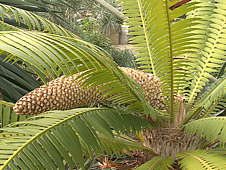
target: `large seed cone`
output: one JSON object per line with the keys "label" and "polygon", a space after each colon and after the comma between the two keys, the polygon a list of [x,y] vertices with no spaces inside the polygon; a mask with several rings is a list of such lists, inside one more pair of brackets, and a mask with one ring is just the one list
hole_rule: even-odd
{"label": "large seed cone", "polygon": [[[99,102],[103,102],[109,99],[101,97],[101,93],[94,88],[82,87],[79,82],[75,80],[80,74],[78,73],[74,75],[69,77],[63,76],[55,80],[51,81],[46,85],[40,87],[27,94],[17,101],[13,109],[18,114],[35,114],[51,110],[65,110],[87,105],[93,104]],[[140,71],[128,68],[120,68],[123,72],[133,79],[144,89],[146,98],[153,107],[160,109],[164,109],[163,96],[161,96],[160,83],[159,79],[150,74]]]}
{"label": "large seed cone", "polygon": [[155,108],[160,110],[165,109],[165,105],[163,102],[164,97],[162,95],[161,87],[161,83],[159,78],[152,75],[153,74],[145,73],[139,70],[135,70],[130,68],[121,67],[120,69],[128,76],[134,80],[143,88],[145,95],[146,98],[150,104],[151,105]]}

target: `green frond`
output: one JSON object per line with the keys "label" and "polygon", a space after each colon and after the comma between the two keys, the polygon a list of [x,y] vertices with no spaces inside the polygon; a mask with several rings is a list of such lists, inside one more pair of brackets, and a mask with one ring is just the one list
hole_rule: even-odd
{"label": "green frond", "polygon": [[17,5],[32,6],[42,7],[43,8],[47,6],[48,5],[70,5],[64,0],[40,0],[42,1],[36,0],[15,0],[11,1],[5,0],[1,0],[0,2],[2,3],[6,3],[12,5]]}
{"label": "green frond", "polygon": [[146,152],[151,154],[155,154],[156,153],[149,148],[144,146],[136,141],[133,140],[126,136],[121,136],[115,135],[115,138],[112,138],[106,137],[102,135],[98,135],[98,137],[103,145],[106,149],[106,150],[110,148],[111,148],[112,152],[112,153],[117,154],[117,153],[120,154],[124,152],[122,151],[138,150],[142,150]]}
{"label": "green frond", "polygon": [[221,77],[223,78],[219,79],[214,83],[209,88],[200,98],[197,103],[197,105],[202,106],[207,108],[209,108],[207,107],[211,105],[211,103],[216,103],[214,102],[220,99],[224,96],[226,95],[226,77]]}
{"label": "green frond", "polygon": [[[73,39],[66,37],[60,37],[60,36],[43,33],[26,31],[20,32],[12,32],[14,31],[4,32],[0,32],[0,37],[1,49],[2,51],[11,54],[5,59],[10,61],[14,60],[18,61],[18,58],[29,64],[34,67],[38,71],[46,75],[48,79],[54,79],[59,76],[63,73],[67,75],[71,73],[71,68],[76,68],[76,71],[79,72],[79,65],[83,68],[89,69],[90,68],[85,66],[91,63],[86,64],[85,62],[90,62],[85,55],[91,51],[87,49],[90,48],[94,51],[94,47],[90,44],[86,43],[79,39]],[[85,47],[87,51],[82,51]],[[81,61],[83,61],[85,65],[84,67]],[[43,81],[45,78],[41,77]],[[76,45],[73,48],[72,45]],[[95,60],[93,64],[96,64]]]}
{"label": "green frond", "polygon": [[178,160],[181,166],[182,170],[193,170],[191,169],[198,170],[222,170],[226,169],[226,157],[219,154],[208,153],[207,151],[199,150],[194,150],[196,151],[192,151],[181,153],[180,153],[176,156],[180,159]]}
{"label": "green frond", "polygon": [[101,142],[98,136],[100,134],[108,137],[114,139],[113,130],[117,133],[135,132],[150,126],[149,122],[139,117],[117,111],[113,109],[97,108],[82,108],[78,109],[63,111],[51,111],[32,117],[25,121],[12,124],[8,127],[1,129],[0,138],[0,155],[1,153],[0,162],[1,169],[5,169],[17,167],[21,169],[33,169],[34,167],[42,169],[62,169],[66,163],[72,170],[77,165],[83,168],[85,156],[87,158],[91,156],[95,153],[105,152],[110,153],[115,152],[110,148],[106,149]]}
{"label": "green frond", "polygon": [[139,167],[135,169],[137,170],[170,170],[168,169],[172,168],[172,164],[174,163],[174,158],[172,157],[165,157],[155,156],[157,157],[153,157],[150,161],[148,161]]}
{"label": "green frond", "polygon": [[55,24],[46,19],[31,12],[21,9],[6,5],[0,3],[0,20],[4,22],[5,19],[13,19],[19,25],[23,24],[28,27],[29,30],[36,30],[49,33],[72,37],[77,37],[77,36],[62,27]]}
{"label": "green frond", "polygon": [[[134,36],[130,39],[130,43],[137,43],[137,47],[136,45],[134,45],[136,49],[135,51],[138,52],[138,57],[139,55],[146,56],[147,61],[151,61],[150,62],[146,64],[152,65],[143,70],[147,72],[153,72],[155,76],[155,71],[153,67],[153,61],[149,57],[151,54],[150,44],[148,36],[148,30],[146,22],[146,16],[144,16],[142,9],[143,5],[144,5],[143,1],[137,0],[139,1],[121,1],[122,3],[122,9],[124,9],[125,16],[129,16],[128,17],[126,21],[130,27],[129,26],[129,31],[131,31],[127,34]],[[143,64],[143,62],[142,61],[138,61],[138,64]],[[139,44],[139,48],[138,46]]]}
{"label": "green frond", "polygon": [[225,95],[222,100],[219,100],[215,102],[209,107],[208,108],[207,110],[201,109],[203,110],[199,110],[198,109],[199,113],[197,111],[197,117],[193,117],[196,119],[205,118],[205,117],[214,116],[221,116],[221,114],[223,114],[225,110],[226,102],[226,95]]}
{"label": "green frond", "polygon": [[164,112],[159,111],[150,106],[144,96],[143,90],[140,87],[134,80],[124,75],[124,73],[116,67],[112,67],[106,65],[105,68],[100,71],[97,71],[89,73],[85,72],[82,76],[82,80],[84,80],[84,77],[88,79],[83,83],[86,85],[91,85],[96,87],[102,92],[102,96],[107,98],[111,103],[123,105],[126,104],[126,108],[134,113],[143,114],[143,113],[150,117],[152,120],[156,121],[157,125],[161,122],[159,121],[166,120],[164,119],[168,117],[167,116]]}
{"label": "green frond", "polygon": [[194,119],[202,118],[207,116],[210,114],[214,114],[215,108],[219,107],[220,102],[221,102],[226,95],[226,80],[224,76],[223,78],[219,79],[214,83],[209,88],[197,101],[198,101],[193,107],[189,113],[188,111],[188,114],[186,118],[186,121],[188,121],[193,118]]}
{"label": "green frond", "polygon": [[185,124],[184,129],[185,132],[191,135],[193,135],[195,134],[206,139],[209,142],[219,141],[223,144],[226,140],[226,117],[221,116],[223,117],[218,116],[220,117],[212,117],[195,120],[189,123]]}
{"label": "green frond", "polygon": [[226,62],[224,62],[217,75],[217,79],[222,78],[220,77],[226,76]]}
{"label": "green frond", "polygon": [[197,48],[198,52],[190,56],[191,58],[191,66],[190,83],[188,83],[188,87],[190,87],[189,93],[187,95],[189,104],[193,104],[198,94],[205,86],[211,77],[213,72],[218,72],[222,65],[225,61],[226,51],[225,52],[226,44],[225,46],[226,38],[226,29],[225,31],[226,23],[226,17],[225,13],[226,7],[226,1],[217,0],[213,2],[209,2],[206,0],[194,0],[199,3],[197,4],[198,8],[190,14],[190,17],[198,17],[200,18],[198,27],[200,27],[199,35],[201,38],[197,44]]}
{"label": "green frond", "polygon": [[220,114],[224,113],[226,104],[226,96],[224,96],[223,99],[218,102],[214,103],[208,110],[207,113],[208,115],[211,114],[215,116],[222,115]]}
{"label": "green frond", "polygon": [[14,122],[26,120],[25,119],[29,116],[25,115],[18,115],[14,112],[13,111],[12,107],[15,105],[12,103],[7,102],[3,101],[0,100],[0,128],[2,128]]}
{"label": "green frond", "polygon": [[16,27],[3,22],[4,21],[0,21],[0,31],[20,31],[20,29]]}
{"label": "green frond", "polygon": [[1,58],[0,60],[0,84],[2,96],[3,100],[12,102],[16,102],[19,98],[23,96],[32,90],[40,86],[40,82],[35,79],[31,73],[29,73],[21,68],[17,65],[13,65],[8,63],[2,62]]}
{"label": "green frond", "polygon": [[82,72],[81,79],[86,81],[84,83],[89,85],[96,86],[100,91],[105,93],[105,95],[111,96],[112,102],[123,104],[129,104],[130,109],[138,111],[140,113],[145,113],[151,116],[154,120],[159,116],[159,112],[155,111],[147,102],[145,99],[142,88],[134,81],[124,74],[118,67],[107,55],[104,51],[91,44],[78,39],[43,33],[25,31],[21,32],[0,32],[0,50],[11,54],[6,58],[10,61],[19,59],[31,65],[35,72],[39,75],[42,80],[45,80],[46,76],[50,79],[53,79],[63,74],[67,75],[71,75],[75,73]]}
{"label": "green frond", "polygon": [[130,42],[137,48],[137,60],[143,70],[148,72],[152,72],[161,79],[162,83],[163,94],[169,97],[169,111],[174,118],[174,96],[178,94],[183,89],[186,84],[186,73],[185,71],[189,64],[187,60],[186,54],[195,52],[197,44],[197,39],[200,39],[194,31],[200,29],[197,27],[198,23],[197,18],[188,18],[182,17],[188,12],[194,9],[194,3],[188,3],[172,11],[168,8],[175,3],[169,0],[149,0],[151,1],[141,0],[132,1],[128,0],[123,0],[122,5],[125,13],[128,17],[127,23],[128,22],[130,34],[133,35]]}
{"label": "green frond", "polygon": [[224,148],[218,147],[210,150],[208,150],[208,154],[209,153],[219,154],[226,155],[226,149]]}

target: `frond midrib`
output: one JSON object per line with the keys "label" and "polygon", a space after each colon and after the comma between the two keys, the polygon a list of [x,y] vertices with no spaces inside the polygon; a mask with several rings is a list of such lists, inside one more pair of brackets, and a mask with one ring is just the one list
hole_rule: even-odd
{"label": "frond midrib", "polygon": [[171,117],[171,121],[174,121],[174,116],[175,118],[174,111],[174,78],[173,74],[174,76],[173,63],[173,55],[172,38],[172,33],[170,19],[169,13],[169,9],[168,0],[165,0],[165,5],[167,20],[168,27],[169,49],[170,61],[171,73],[170,77],[171,81],[170,86],[170,106],[169,108]]}
{"label": "frond midrib", "polygon": [[141,3],[140,0],[137,0],[138,5],[139,9],[139,11],[141,18],[144,31],[145,40],[147,48],[149,54],[149,58],[150,60],[153,73],[153,75],[156,75],[156,73],[153,61],[151,56],[151,52],[149,39],[147,34],[147,30],[144,18],[142,11]]}
{"label": "frond midrib", "polygon": [[[199,110],[202,108],[206,108],[206,102],[211,101],[212,101],[212,106],[214,102],[219,101],[224,98],[224,95],[226,95],[226,89],[225,91],[226,85],[226,79],[224,78],[221,79],[217,80],[217,85],[212,88],[210,87],[209,91],[203,94],[197,103],[195,103],[193,107],[189,108],[188,109],[188,113],[184,122],[186,123],[187,122],[192,118],[195,117],[196,112],[198,114],[200,113],[196,111]],[[208,111],[200,117],[198,118],[202,118],[208,115]],[[223,93],[222,95],[219,91],[219,90],[221,91],[222,89]],[[215,96],[218,96],[218,98],[216,101]],[[212,99],[213,97],[215,100],[215,101]]]}
{"label": "frond midrib", "polygon": [[211,165],[210,165],[204,161],[204,160],[197,156],[191,153],[186,152],[185,154],[184,152],[184,154],[192,157],[199,161],[201,165],[202,165],[206,168],[211,170],[212,169]]}
{"label": "frond midrib", "polygon": [[[57,122],[53,125],[47,128],[44,129],[46,130],[40,130],[40,133],[38,133],[34,136],[31,139],[27,140],[27,142],[17,149],[13,155],[9,157],[10,158],[6,161],[5,162],[1,168],[2,169],[6,168],[10,161],[20,153],[25,147],[31,143],[36,139],[41,136],[48,131],[53,128],[73,118],[78,115],[83,113],[82,110],[81,112],[77,112],[74,114],[70,116],[59,122]],[[98,110],[105,110],[102,108],[91,108],[87,109],[87,111]]]}
{"label": "frond midrib", "polygon": [[[221,33],[221,31],[218,31],[217,35],[214,36],[216,37],[214,42],[212,43],[210,52],[209,53],[207,56],[202,55],[201,58],[202,60],[204,56],[205,58],[204,62],[201,72],[198,76],[199,76],[198,80],[195,81],[195,86],[192,90],[188,100],[188,102],[190,105],[193,104],[197,93],[197,88],[198,90],[199,84],[203,81],[201,81],[203,77],[205,77],[204,75],[206,71],[208,63],[210,63],[211,57],[212,59],[212,54],[214,53],[214,49],[215,49],[218,42],[217,40],[221,39],[219,38]],[[225,22],[221,22],[223,23],[219,26],[223,29],[224,29],[224,24],[225,26],[226,19]],[[202,52],[202,49],[201,50]]]}

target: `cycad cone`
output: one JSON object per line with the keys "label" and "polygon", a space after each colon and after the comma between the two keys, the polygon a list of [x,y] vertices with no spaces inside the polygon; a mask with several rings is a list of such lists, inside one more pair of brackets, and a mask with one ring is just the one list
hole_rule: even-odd
{"label": "cycad cone", "polygon": [[[99,102],[108,101],[108,98],[101,97],[101,93],[97,91],[93,86],[92,88],[82,87],[76,79],[80,74],[78,73],[74,75],[69,77],[63,76],[55,80],[51,81],[46,85],[40,87],[27,94],[17,101],[13,109],[18,114],[36,114],[51,110],[65,110],[87,105],[93,104]],[[125,68],[121,67],[120,69],[128,76],[136,81],[143,89],[145,93],[146,98],[153,107],[160,109],[164,109],[163,97],[161,94],[160,86],[160,82],[158,78],[153,76],[153,75],[129,68]]]}
{"label": "cycad cone", "polygon": [[[110,98],[102,97],[101,93],[95,87],[89,88],[83,86],[75,79],[82,74],[78,73],[74,75],[69,77],[63,76],[55,80],[51,81],[46,85],[40,86],[42,87],[36,89],[24,96],[16,103],[14,107],[14,111],[18,114],[36,114],[51,110],[65,110],[92,104],[100,102],[110,101]],[[175,156],[177,152],[183,152],[189,149],[196,149],[200,144],[200,140],[194,136],[195,137],[191,137],[185,134],[179,129],[176,127],[167,127],[163,128],[159,128],[148,130],[144,130],[142,133],[144,146],[148,147],[160,155],[165,156]],[[153,75],[129,68],[125,68],[121,67],[120,69],[128,76],[136,81],[143,89],[145,93],[145,97],[151,105],[157,109],[165,109],[165,106],[163,102],[164,97],[162,95],[160,86],[161,84],[159,78],[153,76]]]}

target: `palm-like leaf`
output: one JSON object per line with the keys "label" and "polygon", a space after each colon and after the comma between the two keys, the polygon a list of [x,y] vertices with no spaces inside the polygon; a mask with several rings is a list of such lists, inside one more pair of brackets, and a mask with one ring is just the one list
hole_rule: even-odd
{"label": "palm-like leaf", "polygon": [[141,167],[136,168],[136,170],[168,170],[173,167],[172,166],[172,165],[174,161],[174,158],[172,157],[167,157],[163,158],[163,157],[158,156],[156,157],[155,157],[149,161],[140,166]]}
{"label": "palm-like leaf", "polygon": [[136,141],[133,140],[128,137],[122,136],[117,136],[116,134],[114,138],[110,138],[102,135],[98,135],[98,137],[103,145],[106,149],[112,151],[113,154],[121,154],[124,149],[124,151],[135,150],[142,150],[148,153],[155,154],[150,148],[144,146]]}
{"label": "palm-like leaf", "polygon": [[195,103],[195,104],[190,112],[189,112],[185,121],[187,121],[191,119],[192,118],[200,118],[208,116],[209,113],[210,115],[214,111],[217,106],[218,108],[221,101],[224,106],[222,99],[223,98],[225,97],[226,93],[226,81],[225,77],[221,77],[223,78],[219,79],[215,82],[209,88],[199,99],[197,103]]}
{"label": "palm-like leaf", "polygon": [[202,27],[202,31],[199,32],[199,35],[201,35],[201,39],[200,39],[198,48],[199,52],[191,56],[192,60],[192,64],[196,67],[191,68],[192,74],[190,74],[192,80],[190,84],[191,88],[188,95],[189,99],[188,100],[190,104],[194,103],[197,95],[205,86],[208,81],[208,79],[212,77],[211,73],[218,72],[224,62],[225,57],[226,53],[225,49],[226,33],[225,26],[226,28],[226,17],[225,13],[226,7],[226,2],[218,0],[214,2],[209,3],[208,1],[204,0],[197,0],[199,8],[194,11],[189,15],[196,16],[200,18],[200,27]]}
{"label": "palm-like leaf", "polygon": [[3,22],[4,21],[0,21],[0,31],[20,31],[20,29],[16,27]]}
{"label": "palm-like leaf", "polygon": [[179,162],[180,163],[183,170],[197,169],[202,170],[207,170],[205,169],[212,170],[222,170],[226,168],[225,160],[224,156],[217,154],[212,154],[202,150],[195,150],[197,151],[193,151],[181,153],[178,154]]}
{"label": "palm-like leaf", "polygon": [[6,5],[0,3],[0,15],[2,20],[6,19],[6,18],[15,20],[16,23],[25,25],[31,30],[45,31],[50,33],[62,35],[72,37],[78,37],[72,33],[69,31],[68,31],[62,27],[55,24],[42,17],[35,14],[31,12],[21,9]]}
{"label": "palm-like leaf", "polygon": [[45,8],[47,4],[48,5],[68,5],[68,3],[63,0],[44,0],[40,1],[34,0],[10,0],[12,1],[4,0],[0,0],[0,3],[2,3],[10,5],[15,5],[15,6],[19,5],[30,6],[35,6]]}
{"label": "palm-like leaf", "polygon": [[12,108],[14,105],[13,103],[3,102],[5,101],[0,101],[0,128],[2,128],[14,122],[25,120],[28,116],[26,115],[18,115],[14,112]]}
{"label": "palm-like leaf", "polygon": [[225,23],[226,18],[225,13],[225,2],[219,1],[215,3],[208,3],[204,0],[196,0],[186,4],[172,11],[168,8],[175,3],[168,0],[164,1],[154,0],[150,1],[138,0],[135,1],[123,0],[122,5],[125,13],[128,17],[127,21],[129,25],[130,34],[133,35],[130,42],[135,43],[134,45],[137,49],[138,62],[144,71],[151,72],[162,80],[163,84],[163,91],[166,96],[170,96],[169,106],[169,110],[172,115],[174,115],[173,98],[174,95],[178,94],[187,96],[186,100],[188,100],[190,104],[193,104],[197,95],[203,88],[211,76],[211,73],[217,71],[217,68],[221,66],[226,53],[224,49],[225,45]]}
{"label": "palm-like leaf", "polygon": [[32,90],[40,86],[40,83],[36,80],[34,79],[32,75],[22,69],[18,66],[9,64],[10,63],[5,63],[0,60],[0,84],[1,90],[3,94],[3,100],[14,102],[15,102],[24,95],[31,91]]}
{"label": "palm-like leaf", "polygon": [[214,153],[219,154],[226,155],[226,150],[223,148],[221,148],[217,147],[217,148],[210,150],[209,153]]}
{"label": "palm-like leaf", "polygon": [[44,7],[43,5],[41,8],[41,6],[34,4],[29,3],[25,1],[17,0],[8,1],[6,0],[0,0],[0,3],[3,4],[15,7],[29,11],[38,12],[47,12],[48,10],[48,8],[46,8],[47,6]]}
{"label": "palm-like leaf", "polygon": [[222,117],[218,116],[220,117],[213,117],[196,120],[189,123],[185,125],[184,130],[188,133],[192,135],[196,134],[197,135],[204,138],[209,142],[213,142],[217,140],[221,142],[222,143],[226,142],[226,117]]}
{"label": "palm-like leaf", "polygon": [[216,116],[220,115],[225,116],[226,107],[225,109],[226,101],[226,96],[224,96],[223,99],[218,102],[214,103],[209,109],[208,108],[207,115],[211,114]]}
{"label": "palm-like leaf", "polygon": [[[66,161],[70,168],[74,168],[77,163],[82,167],[84,163],[83,157],[83,153],[87,153],[86,157],[93,155],[93,151],[99,153],[106,149],[102,147],[101,142],[98,137],[98,133],[105,135],[103,136],[113,137],[112,129],[117,132],[133,132],[150,126],[149,122],[136,116],[120,112],[120,113],[113,109],[89,108],[78,109],[65,111],[56,111],[48,112],[32,118],[27,121],[20,122],[13,124],[9,127],[3,128],[0,134],[1,143],[0,148],[1,157],[0,158],[0,164],[2,169],[13,168],[17,166],[23,169],[32,169],[33,167],[46,168],[63,168]],[[129,123],[132,120],[134,124]],[[117,121],[117,124],[113,123]]]}
{"label": "palm-like leaf", "polygon": [[191,32],[191,26],[195,32],[197,23],[195,18],[177,18],[185,15],[189,11],[193,9],[192,7],[193,3],[189,3],[174,11],[172,11],[168,8],[172,5],[172,2],[168,0],[164,1],[155,0],[149,1],[139,0],[135,1],[123,0],[123,7],[128,16],[133,16],[128,18],[128,23],[131,27],[130,30],[132,35],[136,35],[131,40],[138,48],[138,57],[139,63],[144,70],[145,71],[152,72],[162,80],[163,84],[163,91],[166,96],[169,96],[170,101],[169,104],[169,111],[174,114],[173,108],[174,95],[178,94],[183,89],[186,84],[186,77],[185,70],[188,63],[185,57],[187,53],[191,53],[195,51],[197,44],[197,39],[199,39],[196,35]]}
{"label": "palm-like leaf", "polygon": [[[76,3],[76,1],[74,2],[72,2],[68,0],[44,0],[40,1],[34,0],[13,0],[9,2],[8,0],[0,0],[0,3],[2,3],[20,8],[27,10],[30,10],[36,12],[47,12],[51,11],[52,13],[51,9],[48,7],[53,6],[65,6],[73,9],[73,5],[72,7],[71,3]],[[122,19],[124,18],[123,14],[119,12],[117,8],[113,7],[111,4],[104,0],[94,0],[108,10],[110,11],[117,16]],[[57,12],[58,11],[54,11],[52,12]]]}
{"label": "palm-like leaf", "polygon": [[157,118],[158,114],[147,102],[144,97],[142,89],[133,81],[123,74],[121,70],[117,66],[110,58],[106,56],[107,54],[96,47],[79,39],[46,34],[45,33],[29,32],[1,32],[0,38],[1,50],[10,54],[7,58],[11,60],[19,58],[28,63],[34,68],[37,73],[43,73],[38,75],[44,80],[46,75],[53,79],[63,74],[69,75],[86,70],[91,70],[82,74],[87,79],[86,83],[94,85],[107,96],[112,96],[112,101],[121,104],[129,104],[134,109],[147,114],[152,115],[153,120]]}
{"label": "palm-like leaf", "polygon": [[[114,138],[114,132],[122,133],[139,130],[151,124],[147,121],[130,113],[145,113],[155,120],[160,117],[159,112],[148,105],[144,97],[142,89],[132,80],[122,73],[115,63],[110,60],[105,52],[98,48],[75,37],[69,37],[26,31],[0,32],[0,53],[8,54],[6,60],[11,61],[24,60],[45,82],[45,78],[53,79],[63,74],[70,75],[80,72],[81,76],[76,80],[81,80],[85,86],[97,87],[100,92],[104,92],[104,96],[110,96],[112,102],[125,106],[126,112],[120,110],[100,108],[85,109],[78,109],[66,111],[52,111],[32,118],[28,121],[19,122],[3,129],[0,135],[1,142],[0,147],[0,164],[5,168],[13,168],[17,166],[22,169],[30,169],[34,167],[51,169],[52,167],[62,169],[66,163],[70,168],[74,168],[77,162],[80,167],[84,165],[83,156],[91,157],[94,153],[98,153],[106,150],[111,153],[117,146],[121,151],[121,146],[131,149],[138,147],[127,141],[123,143],[121,139]],[[224,95],[225,78],[219,80],[203,95],[199,94],[203,89],[211,76],[223,62],[225,42],[225,23],[226,18],[225,11],[226,3],[219,0],[209,2],[208,0],[195,0],[172,11],[168,8],[175,3],[170,0],[138,0],[134,1],[128,0],[122,0],[123,9],[127,16],[131,34],[135,36],[131,40],[137,49],[140,68],[147,72],[152,72],[161,79],[162,83],[163,94],[167,97],[168,111],[172,118],[169,126],[158,129],[162,136],[161,141],[169,146],[163,155],[174,155],[175,151],[181,152],[190,148],[183,145],[188,142],[194,148],[198,147],[193,142],[194,138],[184,137],[186,133],[207,139],[208,144],[219,141],[223,144],[226,140],[225,117],[206,118],[190,122],[191,118],[197,119],[204,116],[200,114],[203,108],[210,109],[213,101],[219,103]],[[212,154],[198,150],[179,153],[175,163],[172,157],[163,158],[158,156],[140,167],[142,169],[153,167],[152,169],[165,169],[170,168],[179,162],[183,169],[225,169],[225,158],[216,154]],[[150,136],[156,136],[154,131],[146,130],[144,134],[144,143],[151,144]],[[176,118],[180,114],[185,114],[189,113],[185,122],[189,122],[184,126],[184,133],[177,125],[184,120],[183,116]],[[186,102],[177,103],[177,95],[186,96]],[[197,96],[201,96],[201,101],[197,102]],[[173,142],[180,142],[181,139],[181,147]],[[110,147],[106,144],[111,138]],[[24,23],[33,23],[28,19]],[[152,121],[154,126],[160,123]],[[178,119],[178,124],[171,124]],[[33,17],[33,15],[25,15],[25,17]],[[203,115],[209,115],[207,110]]]}

